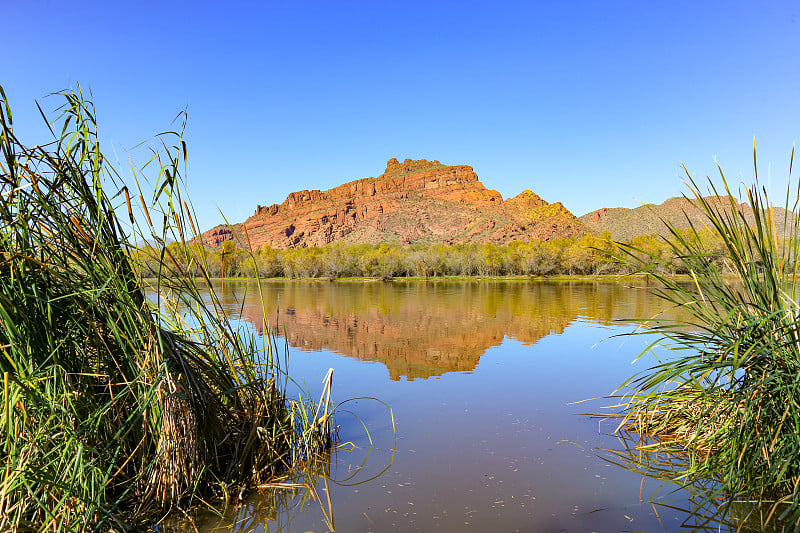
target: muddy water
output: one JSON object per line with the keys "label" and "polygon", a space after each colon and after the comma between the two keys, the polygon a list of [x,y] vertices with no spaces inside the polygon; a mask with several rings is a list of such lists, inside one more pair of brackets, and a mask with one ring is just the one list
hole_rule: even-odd
{"label": "muddy water", "polygon": [[378,398],[392,407],[396,437],[387,407],[371,398],[345,402],[336,417],[341,445],[317,473],[304,479],[314,490],[253,492],[245,505],[222,518],[198,522],[200,530],[317,532],[332,531],[484,531],[565,532],[679,531],[685,514],[657,504],[686,506],[685,496],[604,461],[602,448],[619,447],[615,437],[604,435],[614,427],[584,415],[613,403],[603,398],[634,372],[644,370],[650,361],[631,364],[644,347],[643,339],[609,338],[634,328],[620,319],[651,317],[664,311],[662,303],[642,290],[620,284],[507,282],[371,283],[262,283],[263,301],[253,283],[225,283],[222,300],[227,312],[262,333],[266,327],[289,345],[289,373],[313,394],[319,394],[324,373],[334,367],[334,400],[362,397]]}

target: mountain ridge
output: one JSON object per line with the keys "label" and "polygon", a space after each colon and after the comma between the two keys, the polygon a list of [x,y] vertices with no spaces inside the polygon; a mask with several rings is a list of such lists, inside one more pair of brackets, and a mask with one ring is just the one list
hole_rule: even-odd
{"label": "mountain ridge", "polygon": [[591,231],[559,202],[550,204],[530,190],[504,201],[499,192],[485,188],[471,166],[464,165],[445,165],[437,161],[407,159],[401,163],[392,157],[381,176],[354,180],[328,190],[303,190],[290,193],[282,203],[256,207],[254,214],[242,223],[216,226],[202,234],[203,243],[214,248],[231,239],[242,247],[247,240],[254,249],[266,245],[281,249],[324,245],[336,241],[374,244],[384,242],[445,244],[480,243],[506,244],[513,241],[547,240],[563,237],[581,237]]}
{"label": "mountain ridge", "polygon": [[[682,196],[667,198],[662,204],[644,204],[635,208],[627,208],[619,207],[598,209],[578,217],[591,230],[599,234],[608,231],[614,241],[628,241],[633,238],[645,235],[667,235],[668,231],[665,222],[676,228],[687,229],[692,224],[699,229],[708,226],[707,218],[695,199]],[[784,221],[789,213],[784,208],[776,207],[774,211],[776,224],[776,231],[780,235],[786,231]],[[744,216],[749,225],[755,221],[753,210],[748,204],[739,202],[734,199],[737,208]],[[711,204],[726,208],[730,205],[730,196],[708,196],[703,198]]]}
{"label": "mountain ridge", "polygon": [[[256,207],[255,212],[243,222],[216,226],[202,234],[202,243],[215,248],[229,240],[242,249],[248,245],[256,249],[266,246],[282,249],[325,245],[337,241],[347,244],[462,244],[473,243],[502,245],[517,241],[548,240],[608,232],[614,241],[627,241],[643,235],[667,234],[666,222],[676,228],[704,227],[707,220],[695,200],[679,196],[669,198],[660,204],[646,204],[635,208],[603,207],[576,218],[561,202],[549,203],[529,189],[505,200],[499,192],[485,187],[470,165],[446,165],[437,160],[399,160],[391,158],[380,176],[357,179],[326,190],[301,190],[290,193],[282,203]],[[748,205],[737,201],[736,207],[751,224],[755,216]],[[783,232],[784,208],[774,208],[779,232]],[[707,197],[713,203],[728,205],[728,197]]]}

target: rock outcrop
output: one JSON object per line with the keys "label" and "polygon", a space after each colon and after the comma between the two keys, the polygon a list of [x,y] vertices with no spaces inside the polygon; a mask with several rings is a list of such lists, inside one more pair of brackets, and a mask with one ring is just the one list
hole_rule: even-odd
{"label": "rock outcrop", "polygon": [[499,192],[485,188],[471,166],[448,166],[436,161],[406,159],[402,164],[395,158],[388,160],[384,173],[377,178],[358,179],[326,191],[306,190],[291,193],[283,203],[257,207],[254,214],[242,224],[216,226],[202,235],[206,245],[217,246],[228,239],[243,247],[245,229],[252,247],[257,248],[267,245],[280,249],[323,245],[339,240],[350,243],[415,242],[454,244],[474,242],[504,244],[509,242],[585,235],[589,230],[571,213],[559,203],[549,204],[529,190],[505,202]]}

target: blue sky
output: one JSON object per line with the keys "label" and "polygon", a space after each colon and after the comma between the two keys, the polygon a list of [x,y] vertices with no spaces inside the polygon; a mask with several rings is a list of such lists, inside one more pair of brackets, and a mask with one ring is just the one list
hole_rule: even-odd
{"label": "blue sky", "polygon": [[473,166],[484,184],[507,198],[529,188],[550,202],[561,201],[578,216],[598,208],[660,202],[683,192],[681,162],[700,177],[713,173],[715,156],[733,182],[752,180],[752,138],[758,145],[761,181],[785,184],[792,143],[800,139],[800,4],[793,2],[531,2],[310,2],[294,1],[272,2],[81,2],[0,0],[4,22],[0,80],[13,107],[17,132],[31,145],[46,140],[34,102],[48,93],[80,84],[91,90],[98,109],[102,142],[125,160],[125,150],[167,128],[177,113],[188,108],[189,192],[204,229],[223,221],[219,209],[232,221],[243,221],[257,206],[282,202],[289,192],[302,189],[327,189],[350,180],[381,174],[388,158],[423,158]]}

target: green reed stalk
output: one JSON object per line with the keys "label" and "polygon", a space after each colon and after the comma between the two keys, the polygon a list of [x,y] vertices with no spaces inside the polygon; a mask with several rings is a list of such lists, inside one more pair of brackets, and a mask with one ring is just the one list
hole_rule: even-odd
{"label": "green reed stalk", "polygon": [[[149,165],[157,170],[152,198],[145,201],[140,171],[132,168],[146,225],[140,226],[134,213],[135,198],[104,158],[98,140],[94,106],[79,90],[57,93],[64,100],[54,121],[45,121],[54,138],[48,144],[27,147],[15,136],[10,105],[0,86],[0,371],[4,375],[0,419],[0,529],[7,531],[73,531],[123,529],[155,524],[162,511],[191,505],[194,497],[234,496],[246,486],[264,482],[291,465],[291,451],[300,445],[320,451],[330,444],[333,430],[311,418],[290,418],[297,407],[286,399],[279,357],[266,360],[254,337],[242,334],[229,323],[210,284],[206,265],[167,245],[172,240],[186,245],[197,237],[197,226],[180,186],[187,157],[181,131],[160,135],[163,149],[155,153]],[[142,239],[156,244],[159,256],[154,303],[144,290],[138,252],[132,241]],[[189,266],[200,278],[187,275]],[[125,224],[116,214],[127,213]],[[307,427],[294,426],[301,419]]]}
{"label": "green reed stalk", "polygon": [[[672,351],[673,356],[624,384],[633,389],[626,397],[623,425],[630,431],[657,439],[640,442],[639,452],[662,456],[663,451],[683,457],[665,469],[651,462],[652,471],[659,472],[687,486],[701,484],[708,488],[700,504],[711,510],[711,519],[724,519],[742,501],[757,502],[750,512],[764,523],[788,531],[800,531],[800,308],[797,302],[800,219],[795,215],[800,197],[800,189],[787,188],[784,219],[776,222],[774,209],[765,189],[756,185],[742,188],[746,201],[743,207],[736,201],[720,168],[721,186],[720,190],[709,180],[709,192],[718,198],[705,197],[687,171],[692,200],[704,211],[708,227],[721,238],[722,249],[712,253],[704,248],[701,235],[705,228],[693,227],[687,232],[672,228],[666,241],[692,278],[691,284],[680,283],[651,267],[653,257],[629,245],[622,245],[624,260],[655,279],[659,296],[688,313],[690,318],[678,323],[653,319],[644,333],[658,335],[656,343]],[[755,222],[748,225],[744,212],[751,209]],[[778,226],[786,228],[785,233],[777,233]],[[773,507],[763,513],[764,505]]]}

